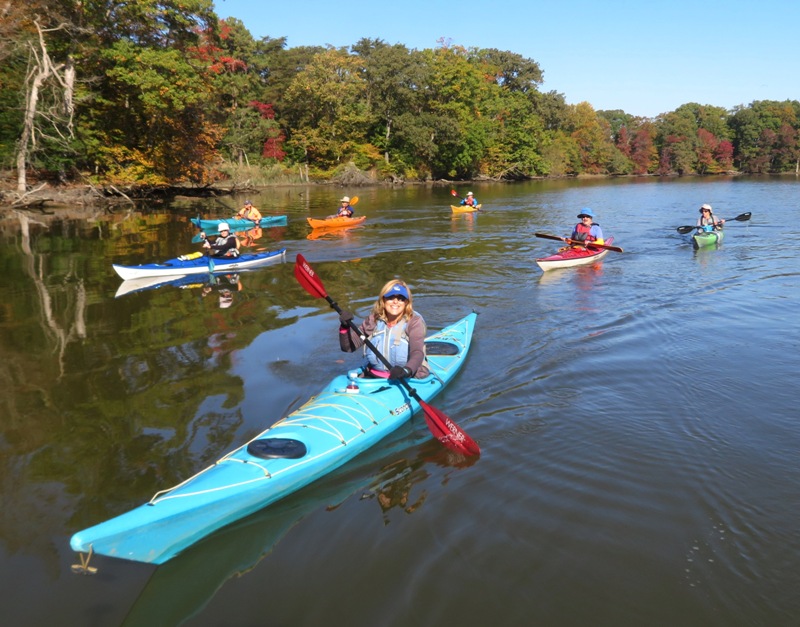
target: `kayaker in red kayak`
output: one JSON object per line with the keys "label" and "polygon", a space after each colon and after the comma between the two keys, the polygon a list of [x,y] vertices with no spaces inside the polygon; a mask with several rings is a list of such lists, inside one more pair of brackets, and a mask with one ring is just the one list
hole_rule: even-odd
{"label": "kayaker in red kayak", "polygon": [[[412,295],[406,283],[399,280],[390,280],[383,288],[369,315],[358,328],[388,360],[392,367],[387,371],[385,366],[370,349],[365,350],[368,363],[363,370],[369,376],[396,379],[412,377],[423,378],[429,374],[426,358],[424,339],[426,335],[426,326],[423,317],[414,311]],[[364,345],[364,340],[348,326],[355,316],[350,312],[344,309],[340,315],[339,339],[342,352],[353,352]]]}
{"label": "kayaker in red kayak", "polygon": [[716,218],[713,214],[712,207],[708,204],[703,204],[700,209],[701,216],[697,222],[697,228],[698,232],[711,232],[717,230],[722,230],[725,220]]}
{"label": "kayaker in red kayak", "polygon": [[574,228],[570,239],[577,241],[590,243],[603,244],[604,242],[603,234],[599,224],[593,223],[594,213],[590,208],[583,208],[577,217],[581,220]]}

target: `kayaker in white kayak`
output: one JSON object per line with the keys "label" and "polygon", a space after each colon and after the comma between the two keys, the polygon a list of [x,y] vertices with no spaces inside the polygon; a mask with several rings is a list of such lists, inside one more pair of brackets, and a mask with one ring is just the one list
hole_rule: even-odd
{"label": "kayaker in white kayak", "polygon": [[[371,312],[358,328],[392,365],[388,371],[385,366],[370,349],[364,348],[368,363],[364,368],[365,375],[393,379],[398,379],[411,377],[422,378],[429,374],[426,358],[425,347],[426,325],[421,315],[414,311],[412,294],[406,283],[397,279],[386,282]],[[339,339],[342,352],[353,352],[364,345],[363,338],[348,325],[355,318],[351,312],[344,309],[340,315]]]}
{"label": "kayaker in white kayak", "polygon": [[604,243],[603,233],[600,225],[593,222],[594,214],[591,208],[583,208],[577,217],[581,220],[574,228],[570,239],[582,242],[601,244]]}
{"label": "kayaker in white kayak", "polygon": [[203,243],[203,247],[209,250],[209,256],[218,257],[235,257],[239,255],[239,240],[230,231],[229,225],[223,222],[218,225],[219,235],[215,239],[213,243],[206,238]]}
{"label": "kayaker in white kayak", "polygon": [[700,209],[701,216],[697,222],[697,228],[698,232],[711,232],[715,230],[722,230],[725,220],[723,219],[717,219],[713,214],[711,205],[707,204],[703,204]]}

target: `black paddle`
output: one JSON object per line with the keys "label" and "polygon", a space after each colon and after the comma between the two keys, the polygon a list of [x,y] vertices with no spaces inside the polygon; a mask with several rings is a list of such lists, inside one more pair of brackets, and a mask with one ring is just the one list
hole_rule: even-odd
{"label": "black paddle", "polygon": [[[676,228],[677,232],[681,234],[687,234],[699,228],[696,224],[691,226],[687,225],[685,226],[680,226]],[[751,218],[751,212],[747,212],[725,221],[727,222],[736,221],[742,222],[747,221]]]}
{"label": "black paddle", "polygon": [[[420,405],[424,413],[426,422],[431,432],[441,443],[450,448],[465,455],[480,455],[480,447],[460,427],[441,411],[425,403],[405,379],[397,380]],[[342,311],[338,305],[327,293],[322,282],[302,255],[298,253],[294,270],[295,277],[301,285],[313,298],[325,298],[329,304],[340,315]],[[376,348],[368,339],[364,338],[364,343],[387,368],[391,368],[391,364]],[[351,319],[349,327],[361,336],[362,332]]]}
{"label": "black paddle", "polygon": [[563,237],[540,233],[535,233],[536,237],[555,240],[559,240],[567,243],[571,245],[579,245],[585,247],[599,248],[621,253],[624,252],[622,248],[617,246],[602,244],[598,244],[591,242],[584,242]]}

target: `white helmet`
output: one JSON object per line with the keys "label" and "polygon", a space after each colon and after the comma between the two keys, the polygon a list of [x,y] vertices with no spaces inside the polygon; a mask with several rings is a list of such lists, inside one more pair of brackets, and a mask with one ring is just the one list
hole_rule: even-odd
{"label": "white helmet", "polygon": [[218,226],[218,231],[230,231],[230,229],[229,225],[225,222],[220,222]]}

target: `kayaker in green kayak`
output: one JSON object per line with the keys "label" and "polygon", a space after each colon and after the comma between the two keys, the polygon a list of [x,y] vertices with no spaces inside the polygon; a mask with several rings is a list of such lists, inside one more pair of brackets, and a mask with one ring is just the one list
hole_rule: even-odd
{"label": "kayaker in green kayak", "polygon": [[[406,283],[395,279],[385,284],[369,315],[359,326],[361,332],[390,362],[392,368],[388,369],[370,349],[365,349],[367,363],[363,369],[364,375],[392,379],[398,379],[411,377],[422,378],[429,374],[425,350],[426,325],[421,315],[414,311],[412,294]],[[342,352],[354,352],[365,344],[362,337],[350,328],[349,324],[355,316],[349,311],[343,310],[340,316],[339,338]]]}
{"label": "kayaker in green kayak", "polygon": [[594,214],[591,208],[583,208],[577,217],[581,220],[574,228],[570,239],[582,242],[593,242],[597,244],[604,244],[603,232],[599,224],[593,222]]}
{"label": "kayaker in green kayak", "polygon": [[716,230],[722,230],[725,220],[723,219],[717,219],[713,214],[712,207],[708,204],[703,204],[700,209],[701,216],[697,222],[697,228],[698,232],[712,232]]}

